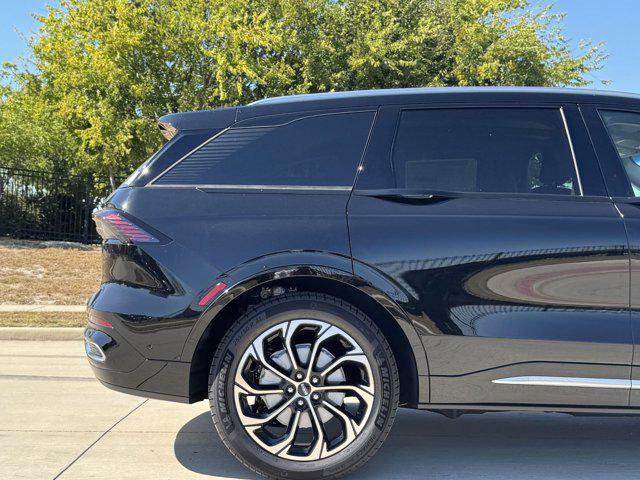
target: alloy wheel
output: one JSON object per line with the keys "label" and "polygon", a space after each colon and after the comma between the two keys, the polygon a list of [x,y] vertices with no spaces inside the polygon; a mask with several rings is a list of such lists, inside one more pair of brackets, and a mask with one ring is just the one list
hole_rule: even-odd
{"label": "alloy wheel", "polygon": [[259,335],[244,352],[237,368],[233,389],[236,409],[243,427],[252,439],[267,452],[289,460],[308,461],[323,459],[337,453],[352,443],[364,428],[373,406],[375,387],[370,363],[363,351],[354,339],[340,328],[323,321],[300,319],[277,324]]}

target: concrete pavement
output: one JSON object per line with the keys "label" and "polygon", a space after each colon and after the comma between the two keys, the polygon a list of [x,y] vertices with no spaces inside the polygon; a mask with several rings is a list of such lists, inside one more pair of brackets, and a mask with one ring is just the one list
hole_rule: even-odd
{"label": "concrete pavement", "polygon": [[[213,432],[206,401],[192,406],[143,399],[110,391],[94,380],[84,356],[81,342],[55,342],[0,341],[0,479],[171,479],[250,479],[255,478],[228,453]],[[432,413],[401,411],[388,441],[372,461],[350,478],[359,479],[535,479],[636,479],[640,470],[640,418],[615,418],[573,417],[557,414],[490,414],[465,416],[453,421]]]}

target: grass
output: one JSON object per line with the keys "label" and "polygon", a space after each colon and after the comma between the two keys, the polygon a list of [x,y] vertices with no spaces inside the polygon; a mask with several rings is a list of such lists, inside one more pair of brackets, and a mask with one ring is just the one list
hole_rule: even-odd
{"label": "grass", "polygon": [[[74,305],[85,304],[90,295],[98,289],[101,277],[101,255],[100,248],[95,246],[89,247],[64,248],[47,242],[23,241],[0,238],[0,304],[53,305]],[[86,314],[73,312],[0,312],[0,327],[77,327],[86,325]]]}
{"label": "grass", "polygon": [[86,249],[43,247],[43,242],[9,241],[3,239],[0,243],[0,304],[34,304],[65,305],[84,304],[92,293],[96,291],[100,283],[101,273],[101,253],[99,247],[90,247]]}
{"label": "grass", "polygon": [[82,327],[86,325],[87,318],[85,313],[68,312],[0,312],[0,327]]}

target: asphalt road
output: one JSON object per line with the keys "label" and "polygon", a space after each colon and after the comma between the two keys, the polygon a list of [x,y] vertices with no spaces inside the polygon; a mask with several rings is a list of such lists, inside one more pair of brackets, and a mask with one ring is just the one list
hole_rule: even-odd
{"label": "asphalt road", "polygon": [[[213,432],[205,401],[194,405],[174,404],[124,395],[106,389],[93,379],[79,342],[52,342],[0,341],[0,479],[171,479],[256,478],[230,456]],[[500,414],[468,415],[453,421],[432,413],[401,411],[389,439],[372,461],[350,478],[367,479],[413,478],[454,479],[631,479],[640,477],[640,418],[624,417],[608,418],[578,417],[556,414]]]}

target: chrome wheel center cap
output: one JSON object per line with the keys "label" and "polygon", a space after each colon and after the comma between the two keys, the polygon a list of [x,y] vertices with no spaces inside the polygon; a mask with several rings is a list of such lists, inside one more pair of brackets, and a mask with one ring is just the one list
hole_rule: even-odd
{"label": "chrome wheel center cap", "polygon": [[311,386],[307,383],[302,383],[298,385],[298,394],[301,396],[308,396],[311,392]]}

